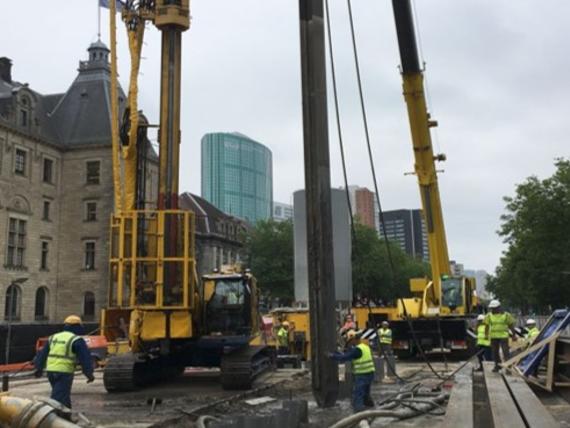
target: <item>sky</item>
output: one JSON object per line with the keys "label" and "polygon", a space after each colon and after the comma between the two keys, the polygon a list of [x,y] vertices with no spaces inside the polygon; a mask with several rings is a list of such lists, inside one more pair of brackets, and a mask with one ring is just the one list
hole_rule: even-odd
{"label": "sky", "polygon": [[[471,269],[494,270],[505,247],[497,233],[504,208],[503,196],[514,194],[516,184],[533,174],[543,179],[553,173],[555,157],[569,157],[570,111],[570,56],[568,52],[570,2],[564,0],[428,0],[415,0],[420,39],[421,60],[425,62],[431,112],[439,124],[433,135],[435,151],[448,155],[439,179],[450,257]],[[200,138],[207,132],[241,132],[266,145],[273,151],[274,200],[290,204],[293,192],[304,187],[298,1],[279,0],[191,0],[192,27],[183,37],[181,189],[200,194]],[[390,0],[352,0],[365,100],[383,210],[420,207],[416,177],[404,174],[413,170],[413,155],[398,66],[400,62]],[[13,59],[13,78],[44,94],[64,92],[76,76],[78,61],[87,58],[86,47],[98,38],[97,0],[33,0],[3,3],[0,15],[0,55]],[[346,0],[330,0],[331,24],[349,183],[374,189],[367,156],[352,53]],[[140,105],[151,122],[158,123],[160,48],[160,34],[150,26],[146,35],[140,79]],[[329,118],[332,186],[339,187],[343,182],[331,91],[329,86]],[[125,32],[121,29],[118,45],[120,84],[127,89],[129,64]],[[101,39],[108,44],[108,10],[102,9]]]}

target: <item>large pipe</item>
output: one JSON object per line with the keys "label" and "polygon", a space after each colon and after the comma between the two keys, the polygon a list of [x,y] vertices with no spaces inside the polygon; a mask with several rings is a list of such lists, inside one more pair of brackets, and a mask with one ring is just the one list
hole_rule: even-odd
{"label": "large pipe", "polygon": [[56,408],[46,402],[9,396],[0,396],[0,422],[10,427],[17,428],[77,428],[77,425],[69,421],[58,416]]}
{"label": "large pipe", "polygon": [[327,353],[336,349],[336,325],[332,222],[329,148],[327,115],[324,13],[322,0],[300,0],[300,19],[302,86],[306,203],[307,235],[307,252],[310,318],[312,383],[313,393],[319,406],[327,407],[335,405],[338,394],[338,365],[326,357]]}

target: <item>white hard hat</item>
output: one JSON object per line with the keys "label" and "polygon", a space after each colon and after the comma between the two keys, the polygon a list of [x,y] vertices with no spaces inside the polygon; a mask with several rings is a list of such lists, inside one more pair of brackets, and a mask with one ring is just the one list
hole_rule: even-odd
{"label": "white hard hat", "polygon": [[529,319],[526,321],[526,325],[536,325],[536,321],[533,319]]}
{"label": "white hard hat", "polygon": [[479,316],[478,314],[477,321],[482,321],[486,318],[485,317],[483,314],[480,314]]}
{"label": "white hard hat", "polygon": [[499,300],[494,299],[493,301],[492,299],[488,306],[488,308],[493,309],[493,308],[497,308],[501,306],[501,304]]}

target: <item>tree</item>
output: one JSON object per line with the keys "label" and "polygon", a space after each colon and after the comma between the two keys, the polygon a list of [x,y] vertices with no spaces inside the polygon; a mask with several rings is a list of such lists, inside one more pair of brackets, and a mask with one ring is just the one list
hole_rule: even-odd
{"label": "tree", "polygon": [[[410,294],[409,285],[409,278],[429,276],[429,265],[409,256],[395,244],[391,242],[387,243],[380,238],[375,230],[359,223],[355,223],[355,234],[353,242],[353,255],[352,259],[353,267],[353,287],[355,295],[359,293],[371,297],[382,298],[385,302],[401,297],[405,297]],[[389,246],[394,268],[393,276],[390,264],[390,259],[388,253]]]}
{"label": "tree", "polygon": [[[353,243],[352,271],[354,292],[389,301],[396,298],[409,295],[409,278],[429,276],[429,265],[410,257],[394,243],[389,243],[390,251],[394,265],[394,275],[392,276],[386,243],[379,238],[376,230],[355,222],[355,235]],[[250,268],[257,279],[261,290],[281,299],[294,300],[294,263],[293,226],[292,221],[277,222],[273,220],[257,221],[246,240],[246,252]]]}
{"label": "tree", "polygon": [[517,186],[514,197],[505,197],[506,213],[501,216],[502,225],[498,232],[508,246],[501,259],[500,264],[487,287],[493,293],[508,304],[519,308],[526,312],[533,311],[548,311],[552,309],[570,305],[570,161],[566,159],[556,159],[556,172],[550,177],[541,181],[533,175]]}
{"label": "tree", "polygon": [[261,290],[281,299],[292,300],[294,295],[294,270],[293,225],[291,220],[279,222],[271,220],[257,221],[246,240],[246,251],[249,262],[249,266],[257,279]]}

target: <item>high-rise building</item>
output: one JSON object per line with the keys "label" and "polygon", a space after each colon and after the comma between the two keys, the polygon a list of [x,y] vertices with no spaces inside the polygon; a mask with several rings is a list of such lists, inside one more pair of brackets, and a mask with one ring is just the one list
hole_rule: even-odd
{"label": "high-rise building", "polygon": [[283,203],[279,202],[273,202],[273,220],[279,221],[292,220],[294,212],[293,209],[293,205]]}
{"label": "high-rise building", "polygon": [[[429,261],[429,252],[427,234],[425,224],[421,210],[417,209],[410,210],[403,209],[399,210],[384,211],[383,214],[388,239],[398,244],[408,255],[425,261]],[[381,234],[383,235],[382,227],[380,225]]]}
{"label": "high-rise building", "polygon": [[450,260],[450,271],[453,277],[454,276],[464,276],[464,265],[455,261],[456,260]]}
{"label": "high-rise building", "polygon": [[377,211],[375,201],[376,194],[365,187],[353,186],[349,186],[349,191],[351,206],[353,212],[353,216],[362,224],[378,230],[377,223]]}
{"label": "high-rise building", "polygon": [[204,135],[201,141],[201,175],[202,197],[225,213],[241,218],[251,223],[262,220],[271,218],[273,206],[272,169],[272,153],[267,147],[242,134],[235,133],[211,133]]}
{"label": "high-rise building", "polygon": [[488,299],[491,297],[489,292],[486,289],[488,278],[489,275],[487,271],[480,269],[476,270],[464,269],[464,275],[468,277],[474,277],[476,281],[476,288],[478,297],[484,299]]}

